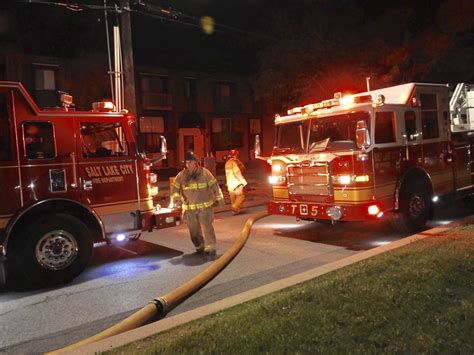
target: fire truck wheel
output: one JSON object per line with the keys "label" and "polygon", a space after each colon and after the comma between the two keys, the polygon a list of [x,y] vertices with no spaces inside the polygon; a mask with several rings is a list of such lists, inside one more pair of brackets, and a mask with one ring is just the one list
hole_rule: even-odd
{"label": "fire truck wheel", "polygon": [[409,182],[401,192],[400,199],[400,218],[402,223],[406,230],[413,232],[418,232],[426,229],[426,224],[429,218],[431,207],[431,203],[429,193],[427,188],[424,184],[413,182]]}
{"label": "fire truck wheel", "polygon": [[93,242],[90,233],[85,225],[77,218],[64,214],[55,214],[42,217],[32,223],[22,234],[19,239],[25,248],[16,248],[12,251],[16,264],[11,273],[16,283],[28,288],[32,288],[56,285],[70,281],[84,270],[91,258],[93,249]]}

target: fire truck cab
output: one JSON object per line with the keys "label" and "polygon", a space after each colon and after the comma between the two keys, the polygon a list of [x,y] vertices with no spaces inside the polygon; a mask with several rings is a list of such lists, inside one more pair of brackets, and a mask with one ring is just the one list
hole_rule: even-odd
{"label": "fire truck cab", "polygon": [[[111,103],[98,103],[93,111],[76,111],[70,108],[72,97],[63,95],[63,107],[40,110],[21,84],[13,82],[0,82],[0,194],[2,201],[0,205],[0,268],[1,281],[5,282],[5,273],[8,278],[25,285],[38,286],[52,285],[69,281],[83,271],[91,258],[94,244],[138,238],[143,230],[150,230],[155,226],[153,195],[157,193],[156,176],[150,172],[150,162],[141,148],[134,117],[126,112],[113,112]],[[162,155],[166,155],[166,140],[162,140]]]}
{"label": "fire truck cab", "polygon": [[268,203],[268,211],[274,214],[291,215],[301,219],[321,221],[357,221],[381,218],[386,212],[395,211],[400,221],[399,225],[411,231],[421,231],[432,214],[434,203],[441,198],[465,196],[474,192],[474,91],[470,85],[458,84],[452,94],[448,85],[417,83],[410,83],[346,96],[336,93],[334,98],[317,103],[291,109],[286,116],[275,115],[276,132],[274,147],[268,161],[272,166],[272,175],[270,179],[273,189],[273,200]]}

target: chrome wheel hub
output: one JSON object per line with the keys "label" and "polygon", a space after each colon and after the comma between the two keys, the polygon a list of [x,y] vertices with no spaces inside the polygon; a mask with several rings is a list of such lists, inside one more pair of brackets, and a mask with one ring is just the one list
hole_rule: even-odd
{"label": "chrome wheel hub", "polygon": [[78,247],[77,242],[73,235],[66,231],[62,230],[54,230],[56,231],[51,231],[44,235],[38,242],[35,249],[35,253],[38,263],[42,265],[44,268],[52,270],[59,270],[68,267],[74,261],[78,254]]}
{"label": "chrome wheel hub", "polygon": [[408,205],[410,215],[416,218],[420,216],[423,212],[425,208],[425,202],[421,195],[413,195],[411,199],[410,198],[409,207]]}

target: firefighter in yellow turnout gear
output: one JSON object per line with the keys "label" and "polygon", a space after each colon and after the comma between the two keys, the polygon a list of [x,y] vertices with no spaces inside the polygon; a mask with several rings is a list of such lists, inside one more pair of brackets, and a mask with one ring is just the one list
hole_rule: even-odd
{"label": "firefighter in yellow turnout gear", "polygon": [[229,151],[225,167],[226,181],[228,189],[232,207],[232,213],[235,215],[240,213],[241,206],[245,199],[245,193],[244,188],[247,184],[246,180],[243,176],[243,172],[245,168],[243,164],[239,159],[239,151],[234,149]]}
{"label": "firefighter in yellow turnout gear", "polygon": [[214,213],[211,207],[216,204],[220,204],[224,202],[222,193],[216,179],[209,170],[200,166],[193,152],[187,152],[185,159],[186,168],[179,172],[171,186],[171,197],[175,206],[181,205],[183,210],[183,219],[187,225],[191,238],[197,253],[201,253],[212,256],[216,256],[216,238],[213,226]]}

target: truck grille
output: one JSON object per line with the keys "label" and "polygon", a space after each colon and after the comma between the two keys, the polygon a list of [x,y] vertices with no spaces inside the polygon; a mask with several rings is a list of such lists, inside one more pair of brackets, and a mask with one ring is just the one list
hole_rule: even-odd
{"label": "truck grille", "polygon": [[288,168],[288,190],[290,194],[305,195],[317,195],[326,196],[330,194],[331,190],[328,168],[328,164],[320,164],[312,166],[292,166]]}

